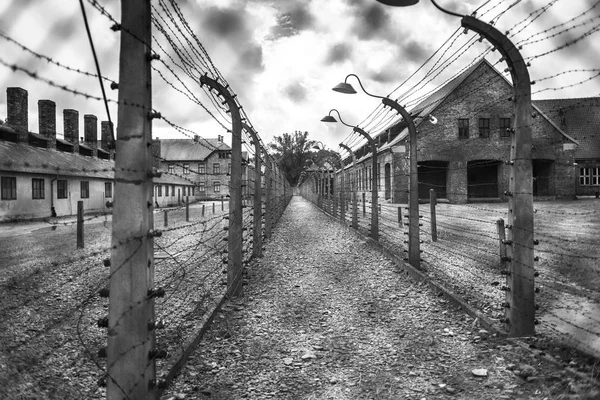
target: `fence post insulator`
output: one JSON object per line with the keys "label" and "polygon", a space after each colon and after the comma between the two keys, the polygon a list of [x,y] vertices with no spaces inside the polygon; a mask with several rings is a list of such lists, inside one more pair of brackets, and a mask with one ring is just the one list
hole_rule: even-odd
{"label": "fence post insulator", "polygon": [[106,358],[107,356],[107,348],[105,347],[101,347],[98,351],[97,353],[98,357],[102,358]]}
{"label": "fence post insulator", "polygon": [[534,261],[537,261],[535,262],[539,261],[539,256],[535,256],[534,259]]}
{"label": "fence post insulator", "polygon": [[162,231],[152,229],[154,230],[150,230],[148,234],[148,237],[154,238],[155,237],[161,237],[162,235]]}
{"label": "fence post insulator", "polygon": [[106,387],[107,385],[107,380],[106,376],[101,376],[97,381],[97,385],[100,387]]}
{"label": "fence post insulator", "polygon": [[147,295],[148,297],[152,298],[156,298],[156,297],[160,298],[164,297],[166,293],[164,288],[162,287],[158,287],[160,288],[153,289],[149,289]]}
{"label": "fence post insulator", "polygon": [[156,53],[152,53],[148,55],[148,60],[151,61],[156,60],[160,60],[160,55]]}
{"label": "fence post insulator", "polygon": [[541,287],[536,287],[535,289],[535,293],[539,293],[541,289],[539,288]]}
{"label": "fence post insulator", "polygon": [[163,389],[167,388],[167,383],[164,379],[160,379],[156,380],[157,379],[151,379],[148,384],[149,389],[154,389],[158,388],[159,389]]}
{"label": "fence post insulator", "polygon": [[114,203],[110,201],[107,201],[106,203],[106,207],[108,208],[112,208]]}
{"label": "fence post insulator", "polygon": [[155,119],[161,119],[162,117],[161,113],[159,112],[149,112],[148,116],[150,120]]}
{"label": "fence post insulator", "polygon": [[110,259],[105,259],[103,261],[103,265],[106,267],[108,267],[112,264],[111,263]]}
{"label": "fence post insulator", "polygon": [[506,240],[502,240],[502,243],[506,245],[512,245],[513,243],[513,241],[509,239],[504,239]]}
{"label": "fence post insulator", "polygon": [[534,246],[535,245],[539,245],[539,239],[538,241],[537,239],[533,241]]}
{"label": "fence post insulator", "polygon": [[501,273],[501,275],[509,276],[511,275],[511,271],[507,270],[503,270],[499,273]]}
{"label": "fence post insulator", "polygon": [[500,290],[508,292],[510,292],[510,287],[506,286],[502,286],[500,289]]}
{"label": "fence post insulator", "polygon": [[508,302],[504,302],[502,305],[503,308],[510,308],[510,303]]}
{"label": "fence post insulator", "polygon": [[512,196],[512,193],[509,191],[504,191],[504,195],[507,196]]}
{"label": "fence post insulator", "polygon": [[112,30],[116,32],[121,30],[121,28],[120,24],[116,23],[114,24],[109,28]]}
{"label": "fence post insulator", "polygon": [[537,271],[534,272],[534,277],[537,277],[541,274]]}
{"label": "fence post insulator", "polygon": [[504,262],[510,262],[512,260],[511,257],[505,256],[506,257],[501,257],[501,261]]}
{"label": "fence post insulator", "polygon": [[149,320],[147,326],[149,331],[151,331],[157,329],[163,329],[164,327],[164,322],[161,320],[156,321],[154,320]]}
{"label": "fence post insulator", "polygon": [[107,328],[108,326],[108,316],[107,316],[100,318],[97,322],[97,326],[100,328]]}
{"label": "fence post insulator", "polygon": [[155,358],[159,359],[163,359],[167,357],[168,356],[168,352],[166,350],[162,349],[161,350],[155,349],[151,349],[149,352],[149,359],[153,359]]}
{"label": "fence post insulator", "polygon": [[103,288],[98,291],[100,297],[107,298],[109,297],[109,288]]}

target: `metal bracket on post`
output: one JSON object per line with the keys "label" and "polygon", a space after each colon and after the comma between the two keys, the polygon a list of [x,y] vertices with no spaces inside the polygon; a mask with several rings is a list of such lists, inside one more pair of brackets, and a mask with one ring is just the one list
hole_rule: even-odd
{"label": "metal bracket on post", "polygon": [[205,84],[219,93],[223,98],[229,109],[232,119],[231,171],[231,177],[229,207],[229,233],[228,248],[227,295],[230,297],[239,297],[243,295],[242,273],[243,269],[242,261],[243,235],[242,194],[242,142],[241,137],[242,123],[239,109],[234,97],[227,88],[217,81],[205,75],[200,77],[201,86]]}

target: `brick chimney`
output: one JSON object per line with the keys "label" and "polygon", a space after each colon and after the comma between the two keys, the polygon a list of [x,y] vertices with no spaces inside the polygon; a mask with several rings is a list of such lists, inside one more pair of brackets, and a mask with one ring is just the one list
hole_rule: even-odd
{"label": "brick chimney", "polygon": [[98,140],[97,123],[97,116],[90,114],[84,114],[84,139],[85,145],[93,149],[93,156],[97,158],[97,149],[98,145],[97,140]]}
{"label": "brick chimney", "polygon": [[7,119],[6,123],[17,131],[19,135],[19,142],[28,142],[28,91],[19,87],[7,87]]}
{"label": "brick chimney", "polygon": [[110,151],[110,149],[114,148],[112,141],[113,130],[111,129],[112,127],[112,123],[108,121],[101,121],[101,148],[107,151]]}
{"label": "brick chimney", "polygon": [[64,109],[63,112],[64,139],[72,144],[73,144],[73,152],[78,154],[79,150],[79,119],[78,121],[79,114],[77,110],[71,109]]}
{"label": "brick chimney", "polygon": [[56,105],[54,101],[48,100],[38,100],[38,105],[39,134],[49,138],[48,148],[56,148]]}

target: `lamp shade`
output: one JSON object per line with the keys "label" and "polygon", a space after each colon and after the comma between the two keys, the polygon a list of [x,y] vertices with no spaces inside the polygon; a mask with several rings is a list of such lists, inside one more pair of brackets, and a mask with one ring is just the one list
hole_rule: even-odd
{"label": "lamp shade", "polygon": [[353,87],[350,84],[343,82],[335,86],[332,90],[338,92],[348,94],[355,94],[357,93]]}
{"label": "lamp shade", "polygon": [[420,1],[418,0],[376,0],[380,3],[384,4],[384,5],[400,7],[411,6],[416,4]]}
{"label": "lamp shade", "polygon": [[335,118],[329,115],[326,116],[321,119],[322,122],[338,122]]}

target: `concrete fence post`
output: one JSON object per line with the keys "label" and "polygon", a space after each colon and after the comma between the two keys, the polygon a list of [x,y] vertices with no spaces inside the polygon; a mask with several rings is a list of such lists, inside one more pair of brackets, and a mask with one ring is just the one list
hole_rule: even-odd
{"label": "concrete fence post", "polygon": [[84,221],[83,217],[84,213],[84,207],[83,200],[82,202],[81,200],[77,202],[77,248],[84,248]]}
{"label": "concrete fence post", "polygon": [[432,241],[435,242],[437,241],[437,234],[436,213],[436,203],[437,205],[436,192],[432,189],[430,189],[430,213],[431,233]]}

